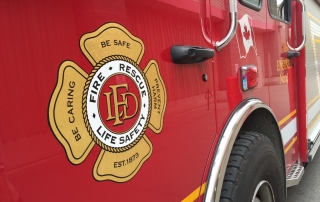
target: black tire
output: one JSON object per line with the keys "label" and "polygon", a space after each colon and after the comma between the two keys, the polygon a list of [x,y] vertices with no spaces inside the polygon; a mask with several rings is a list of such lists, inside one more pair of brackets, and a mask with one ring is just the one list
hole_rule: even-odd
{"label": "black tire", "polygon": [[251,202],[253,197],[254,192],[260,181],[266,180],[271,186],[274,194],[275,202],[283,202],[285,199],[285,190],[284,174],[281,168],[282,168],[279,158],[272,143],[269,138],[264,135],[254,132],[242,132],[236,140],[231,153],[224,178],[220,199],[220,202]]}

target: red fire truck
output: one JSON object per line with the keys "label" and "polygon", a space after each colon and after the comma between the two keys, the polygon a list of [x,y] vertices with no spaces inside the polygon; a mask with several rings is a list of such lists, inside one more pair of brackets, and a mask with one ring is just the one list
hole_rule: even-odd
{"label": "red fire truck", "polygon": [[287,188],[298,184],[304,172],[304,166],[312,160],[320,144],[320,73],[319,60],[320,24],[319,1],[310,0],[134,0],[103,1],[97,0],[62,1],[20,0],[1,0],[0,5],[0,51],[2,75],[0,82],[1,96],[0,159],[0,201],[55,201],[229,201],[242,202],[253,201],[276,202],[285,200]]}

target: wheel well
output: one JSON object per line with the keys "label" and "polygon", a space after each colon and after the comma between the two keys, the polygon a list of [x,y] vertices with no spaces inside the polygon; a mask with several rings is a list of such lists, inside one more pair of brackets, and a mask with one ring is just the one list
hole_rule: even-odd
{"label": "wheel well", "polygon": [[[286,177],[285,161],[283,143],[279,127],[271,108],[258,98],[249,98],[242,101],[235,109],[228,119],[225,125],[221,130],[221,134],[214,152],[208,177],[204,201],[219,201],[222,187],[223,179],[221,176],[225,176],[225,174],[229,158],[234,144],[239,134],[240,130],[254,131],[265,135],[272,143],[281,162],[280,168],[282,168],[283,172],[282,176],[278,176],[286,182]],[[284,182],[284,190],[286,190],[286,184]]]}
{"label": "wheel well", "polygon": [[267,109],[259,108],[255,110],[247,117],[240,130],[253,131],[266,135],[272,142],[275,147],[278,154],[283,157],[284,152],[283,148],[283,144],[280,131],[277,123],[273,116]]}
{"label": "wheel well", "polygon": [[262,108],[259,108],[255,110],[247,117],[240,130],[250,131],[254,131],[263,134],[269,138],[273,144],[276,150],[277,154],[281,160],[282,165],[282,169],[284,172],[284,178],[286,175],[284,151],[283,143],[279,127],[273,115],[266,109]]}

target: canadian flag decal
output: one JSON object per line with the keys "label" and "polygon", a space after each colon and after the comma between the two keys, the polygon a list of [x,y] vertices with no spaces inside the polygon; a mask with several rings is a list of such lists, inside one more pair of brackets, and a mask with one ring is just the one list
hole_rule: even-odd
{"label": "canadian flag decal", "polygon": [[252,20],[250,16],[246,14],[239,20],[238,19],[239,26],[237,30],[237,36],[236,34],[237,39],[240,57],[241,58],[246,58],[247,55],[251,47],[252,47],[256,55],[257,51],[256,50],[255,38],[254,33],[252,27]]}

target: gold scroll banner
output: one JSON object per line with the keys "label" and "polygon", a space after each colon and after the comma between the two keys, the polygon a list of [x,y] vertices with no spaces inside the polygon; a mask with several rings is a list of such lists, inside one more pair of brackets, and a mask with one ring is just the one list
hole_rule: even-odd
{"label": "gold scroll banner", "polygon": [[80,40],[80,46],[83,53],[94,66],[100,61],[104,58],[113,55],[123,55],[133,59],[136,63],[140,63],[140,59],[141,60],[144,53],[144,45],[142,41],[138,38],[132,35],[127,29],[120,25],[115,23],[109,23],[102,26],[94,32],[83,35]]}
{"label": "gold scroll banner", "polygon": [[113,153],[102,150],[101,151],[97,160],[94,166],[93,173],[94,178],[99,181],[110,180],[118,182],[124,182],[130,180],[138,172],[140,168],[147,159],[151,156],[152,150],[152,145],[149,139],[145,136],[131,149],[125,152],[119,153]]}
{"label": "gold scroll banner", "polygon": [[165,86],[160,74],[157,62],[155,60],[151,60],[148,64],[144,71],[146,77],[149,84],[151,97],[151,113],[150,122],[148,126],[156,133],[160,133],[162,129],[163,125],[164,114],[166,106],[167,100],[167,95]]}
{"label": "gold scroll banner", "polygon": [[81,164],[86,158],[94,145],[92,138],[89,135],[85,126],[82,111],[82,102],[81,104],[83,90],[86,80],[87,75],[78,65],[71,61],[66,61],[60,65],[57,84],[50,101],[49,108],[49,120],[52,130],[56,137],[66,150],[67,156],[70,162],[74,164]]}

